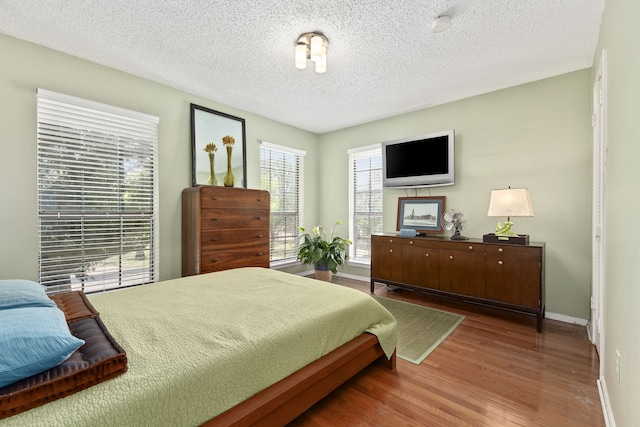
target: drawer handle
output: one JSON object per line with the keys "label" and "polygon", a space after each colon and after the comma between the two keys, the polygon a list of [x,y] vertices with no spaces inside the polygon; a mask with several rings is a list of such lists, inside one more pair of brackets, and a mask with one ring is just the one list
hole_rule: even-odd
{"label": "drawer handle", "polygon": [[257,235],[257,238],[263,238],[263,236],[264,235],[261,234]]}
{"label": "drawer handle", "polygon": [[498,248],[498,252],[503,252],[503,248],[499,247],[501,248]]}
{"label": "drawer handle", "polygon": [[257,219],[259,220],[263,220],[264,218],[264,216],[258,216]]}
{"label": "drawer handle", "polygon": [[469,245],[468,249],[471,250],[473,250],[473,246],[471,245]]}
{"label": "drawer handle", "polygon": [[453,260],[454,258],[453,254],[452,256],[451,254],[449,257],[450,260]]}
{"label": "drawer handle", "polygon": [[257,200],[258,202],[262,202],[264,200],[262,198],[258,198]]}
{"label": "drawer handle", "polygon": [[214,200],[218,200],[218,197],[216,196],[211,196],[211,199]]}
{"label": "drawer handle", "polygon": [[212,238],[211,240],[212,242],[216,242],[220,239],[216,238]]}
{"label": "drawer handle", "polygon": [[390,249],[389,252],[392,253],[393,253],[393,249]]}
{"label": "drawer handle", "polygon": [[212,259],[211,262],[215,262],[214,263],[219,261],[217,260],[219,259]]}
{"label": "drawer handle", "polygon": [[428,257],[431,255],[428,253],[426,253],[425,256]]}
{"label": "drawer handle", "polygon": [[216,221],[219,219],[216,217],[212,217],[211,219],[212,221]]}
{"label": "drawer handle", "polygon": [[412,245],[415,243],[412,241],[410,241],[409,244]]}
{"label": "drawer handle", "polygon": [[393,239],[391,239],[390,238],[389,243],[393,243]]}
{"label": "drawer handle", "polygon": [[257,256],[262,256],[263,254],[263,252],[259,252],[258,251]]}
{"label": "drawer handle", "polygon": [[496,263],[498,263],[498,265],[503,265],[504,264],[502,260],[500,260]]}

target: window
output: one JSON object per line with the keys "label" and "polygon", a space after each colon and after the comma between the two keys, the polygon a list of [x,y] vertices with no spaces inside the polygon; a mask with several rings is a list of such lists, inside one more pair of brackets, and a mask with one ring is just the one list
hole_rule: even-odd
{"label": "window", "polygon": [[306,153],[302,151],[269,143],[262,141],[260,151],[261,179],[261,188],[270,192],[271,203],[270,250],[270,262],[280,264],[296,260],[299,241],[298,227],[302,220],[302,205],[303,159]]}
{"label": "window", "polygon": [[383,232],[382,192],[383,188],[382,181],[382,153],[380,145],[375,145],[349,150],[350,178],[350,222],[349,226],[351,243],[350,250],[350,263],[357,263],[370,264],[370,238],[371,234]]}
{"label": "window", "polygon": [[147,115],[52,92],[38,89],[37,114],[37,162],[39,254],[39,280],[52,293],[69,290],[82,290],[92,292],[157,281],[158,256],[157,133],[158,118]]}

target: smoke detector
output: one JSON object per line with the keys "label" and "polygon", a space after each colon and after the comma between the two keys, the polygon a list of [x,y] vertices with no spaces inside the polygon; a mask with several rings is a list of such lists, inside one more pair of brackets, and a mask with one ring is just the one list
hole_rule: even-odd
{"label": "smoke detector", "polygon": [[448,16],[444,15],[437,18],[432,22],[431,28],[433,33],[437,33],[442,32],[446,30],[450,27],[451,23],[451,18]]}

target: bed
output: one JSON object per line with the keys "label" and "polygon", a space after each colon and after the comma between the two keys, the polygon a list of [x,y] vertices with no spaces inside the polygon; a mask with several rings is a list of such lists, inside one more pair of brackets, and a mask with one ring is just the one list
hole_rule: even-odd
{"label": "bed", "polygon": [[47,419],[47,425],[162,425],[183,426],[212,425],[284,425],[369,364],[380,361],[395,369],[396,322],[392,315],[367,294],[356,290],[263,268],[243,268],[166,281],[139,287],[87,296],[110,333],[127,353],[128,369],[126,373],[74,394],[2,420],[2,426],[36,425]]}

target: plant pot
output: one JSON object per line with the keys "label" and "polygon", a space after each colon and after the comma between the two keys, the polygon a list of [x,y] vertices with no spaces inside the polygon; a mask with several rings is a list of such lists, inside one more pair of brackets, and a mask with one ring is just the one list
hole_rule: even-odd
{"label": "plant pot", "polygon": [[315,279],[324,281],[331,282],[333,274],[325,264],[316,264],[315,267]]}

